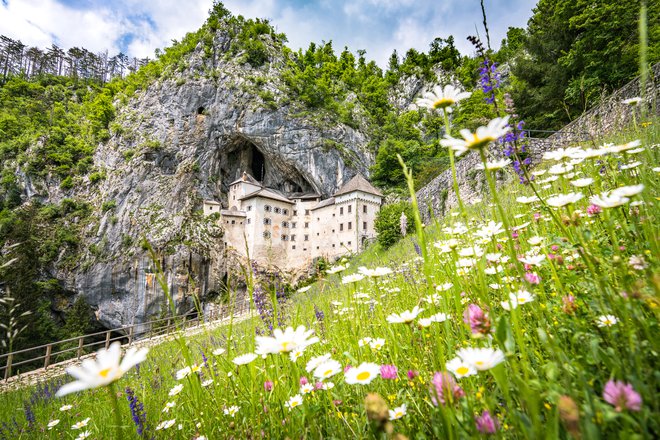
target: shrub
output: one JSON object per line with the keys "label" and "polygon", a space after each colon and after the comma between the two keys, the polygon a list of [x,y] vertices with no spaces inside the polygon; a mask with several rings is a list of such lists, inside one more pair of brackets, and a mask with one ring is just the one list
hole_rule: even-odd
{"label": "shrub", "polygon": [[399,202],[397,203],[383,206],[377,216],[375,223],[375,228],[378,234],[378,242],[385,248],[389,248],[398,241],[402,237],[401,230],[401,225],[400,218],[403,211],[408,219],[406,232],[412,232],[415,228],[412,220],[413,216],[413,209],[409,202]]}

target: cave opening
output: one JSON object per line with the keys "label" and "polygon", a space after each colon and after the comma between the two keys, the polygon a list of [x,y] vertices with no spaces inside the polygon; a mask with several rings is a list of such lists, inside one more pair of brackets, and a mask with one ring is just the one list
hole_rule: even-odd
{"label": "cave opening", "polygon": [[272,157],[264,153],[250,140],[241,135],[230,138],[224,145],[220,143],[220,172],[223,184],[223,191],[228,191],[230,183],[241,177],[243,172],[247,172],[264,186],[280,191],[285,194],[302,193],[310,193],[314,192],[313,186],[295,167],[277,156]]}
{"label": "cave opening", "polygon": [[262,182],[264,180],[265,172],[265,159],[262,153],[252,144],[251,159],[250,167],[252,176],[258,181]]}
{"label": "cave opening", "polygon": [[205,108],[203,106],[199,106],[201,107],[198,107],[197,112],[198,115],[203,115],[205,111]]}

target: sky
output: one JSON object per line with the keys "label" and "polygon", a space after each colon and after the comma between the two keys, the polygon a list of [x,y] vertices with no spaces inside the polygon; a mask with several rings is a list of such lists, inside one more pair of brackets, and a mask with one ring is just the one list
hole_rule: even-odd
{"label": "sky", "polygon": [[[475,52],[465,37],[478,33],[486,43],[479,0],[225,0],[223,5],[235,15],[242,15],[247,18],[268,18],[278,32],[286,33],[291,49],[307,48],[310,42],[332,41],[335,51],[340,52],[346,45],[354,54],[359,49],[366,49],[366,58],[374,60],[384,68],[394,48],[402,56],[410,47],[426,52],[434,38],[454,35],[456,47],[465,55]],[[0,0],[0,33],[29,45],[44,48],[54,43],[65,49],[76,46],[96,52],[108,50],[111,55],[122,51],[130,56],[154,58],[154,49],[170,46],[172,39],[180,39],[188,32],[198,29],[204,23],[213,0]],[[492,47],[497,50],[509,26],[525,27],[537,0],[484,0]]]}

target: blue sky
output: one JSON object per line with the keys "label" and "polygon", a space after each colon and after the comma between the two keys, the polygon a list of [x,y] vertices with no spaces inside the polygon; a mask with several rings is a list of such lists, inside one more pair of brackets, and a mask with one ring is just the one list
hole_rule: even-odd
{"label": "blue sky", "polygon": [[[225,0],[224,5],[237,16],[269,18],[278,31],[286,34],[293,49],[306,48],[310,42],[332,41],[337,52],[347,45],[350,50],[366,49],[368,57],[383,66],[394,48],[402,55],[411,47],[426,51],[430,42],[436,37],[454,35],[457,47],[465,54],[472,53],[472,48],[465,38],[478,31],[485,43],[479,0]],[[122,51],[132,56],[153,57],[154,50],[169,45],[172,39],[179,39],[187,32],[195,30],[203,23],[212,4],[212,0],[0,0],[0,33],[34,46],[45,47],[55,43],[65,48],[80,46],[96,51],[108,50],[112,53]],[[509,26],[525,27],[537,0],[485,0],[492,45],[497,49]]]}

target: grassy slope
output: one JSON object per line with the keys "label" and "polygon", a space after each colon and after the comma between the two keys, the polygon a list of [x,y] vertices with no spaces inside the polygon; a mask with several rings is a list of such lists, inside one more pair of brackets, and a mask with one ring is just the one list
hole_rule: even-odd
{"label": "grassy slope", "polygon": [[[533,236],[543,237],[540,253],[562,256],[531,270],[542,278],[538,286],[522,282],[516,265],[504,264],[500,275],[485,275],[485,258],[462,274],[456,268],[457,255],[440,253],[434,246],[426,263],[416,255],[410,236],[386,252],[374,247],[354,259],[349,270],[319,282],[278,311],[285,323],[313,328],[322,341],[309,347],[296,363],[280,354],[237,367],[230,360],[254,349],[254,330],[268,333],[259,319],[187,341],[187,349],[175,341],[155,348],[138,372],[133,371],[117,385],[117,393],[130,385],[146,408],[149,433],[158,438],[192,438],[201,433],[209,438],[290,437],[358,438],[377,435],[365,414],[364,399],[368,391],[380,394],[391,408],[407,403],[409,414],[393,423],[395,431],[413,438],[460,438],[478,436],[473,418],[487,409],[499,419],[500,436],[524,438],[566,436],[566,425],[560,421],[559,397],[566,394],[575,402],[578,428],[585,438],[609,437],[630,438],[635,432],[645,437],[660,436],[658,392],[658,280],[657,177],[658,149],[648,147],[660,141],[658,121],[640,133],[627,133],[613,143],[641,136],[647,149],[625,161],[641,160],[644,164],[633,170],[617,170],[622,160],[610,155],[602,165],[591,159],[577,166],[584,176],[594,177],[595,183],[582,191],[587,195],[626,185],[645,183],[644,192],[632,199],[647,203],[632,210],[617,207],[592,218],[586,215],[587,198],[572,207],[555,211],[565,220],[561,227],[549,218],[548,212],[515,202],[516,195],[530,195],[529,188],[513,185],[500,193],[512,224],[530,223],[513,242],[519,255],[533,247],[526,241]],[[0,435],[15,438],[74,438],[79,432],[70,430],[71,424],[90,416],[91,438],[112,438],[114,431],[106,389],[83,392],[60,399],[46,398],[42,387],[3,395],[0,419],[11,425],[14,419],[23,432],[2,430]],[[329,353],[344,366],[370,362],[397,365],[397,380],[376,379],[368,385],[347,385],[341,373],[330,379],[337,386],[305,395],[303,405],[290,411],[283,404],[299,391],[299,377],[312,375],[303,370],[310,357]],[[466,395],[445,406],[434,407],[429,390],[434,372],[441,371],[460,347],[501,347],[507,359],[496,368],[457,381]],[[618,412],[602,398],[603,387],[610,378],[629,382],[644,400],[640,411]],[[201,368],[203,379],[213,378],[215,383],[204,389],[196,377],[183,379],[184,391],[172,398],[167,393],[177,382],[173,374],[185,365],[184,357],[201,364],[203,352],[213,366]],[[387,315],[412,309],[417,304],[425,309],[420,318],[442,311],[451,317],[428,328],[386,322]],[[488,313],[492,331],[489,337],[473,338],[462,317],[467,304],[478,304]],[[340,278],[361,265],[395,268],[394,275],[342,286]],[[534,294],[534,301],[507,313],[500,304],[510,292],[522,287]],[[487,205],[474,205],[469,211],[471,233],[495,216]],[[138,438],[123,394],[120,398],[125,438]],[[503,233],[496,240],[479,243],[486,253],[507,252]],[[428,226],[427,242],[442,242],[449,238],[440,224]],[[435,305],[423,301],[439,284],[453,283]],[[541,195],[574,191],[561,177]],[[386,340],[383,349],[360,346],[357,340],[367,336]],[[598,316],[614,314],[620,322],[610,327],[597,327]],[[642,256],[649,266],[638,271],[627,263],[632,255]],[[160,421],[175,418],[177,424],[165,431],[152,431]],[[470,235],[461,235],[459,249],[478,244]],[[29,401],[36,421],[27,429],[25,409]],[[224,415],[222,409],[235,404],[241,407],[235,417]],[[563,297],[575,296],[575,310],[567,311]],[[62,419],[52,431],[44,430],[49,420]],[[165,415],[161,409],[171,400],[177,405]],[[75,405],[68,413],[57,409],[66,402]],[[216,357],[210,353],[220,346],[229,351]],[[274,381],[273,392],[264,391],[265,380]],[[590,255],[588,260],[575,255],[581,247]],[[425,265],[433,279],[424,281],[423,269]],[[406,371],[420,373],[409,381]],[[324,319],[319,319],[314,310],[323,311]],[[564,419],[572,408],[564,405]],[[487,286],[494,283],[502,285],[498,290]],[[451,215],[442,222],[457,222]]]}

